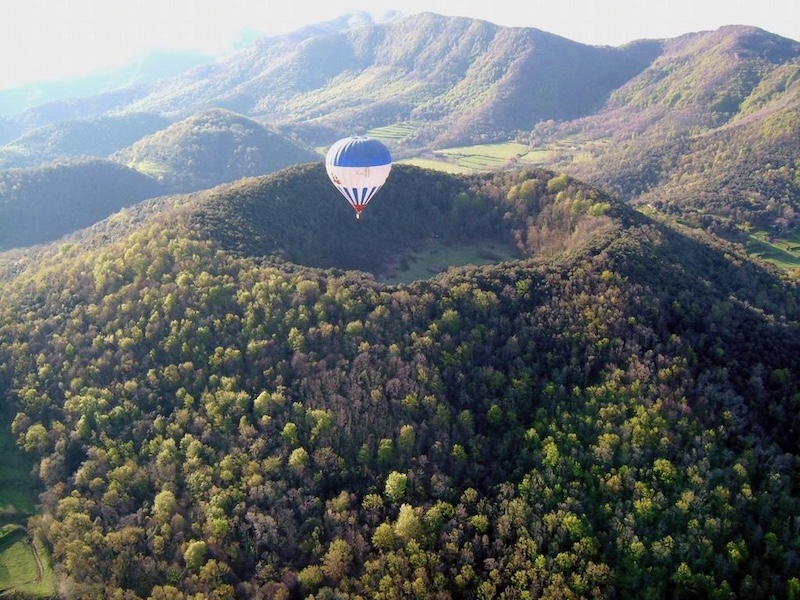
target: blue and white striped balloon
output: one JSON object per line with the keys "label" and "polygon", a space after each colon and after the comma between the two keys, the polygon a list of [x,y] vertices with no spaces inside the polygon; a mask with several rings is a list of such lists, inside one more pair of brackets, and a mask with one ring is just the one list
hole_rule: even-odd
{"label": "blue and white striped balloon", "polygon": [[361,212],[386,181],[391,169],[391,158],[388,148],[377,139],[361,136],[342,138],[332,145],[326,156],[326,170],[331,181],[352,206],[358,219]]}

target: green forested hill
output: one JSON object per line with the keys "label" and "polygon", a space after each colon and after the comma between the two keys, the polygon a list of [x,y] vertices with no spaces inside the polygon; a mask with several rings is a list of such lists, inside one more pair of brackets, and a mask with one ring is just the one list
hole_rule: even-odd
{"label": "green forested hill", "polygon": [[226,110],[215,109],[201,112],[145,137],[128,147],[112,154],[111,159],[156,177],[171,190],[183,192],[208,188],[243,178],[267,174],[295,164],[320,160],[319,155],[302,147],[246,117]]}
{"label": "green forested hill", "polygon": [[0,249],[38,244],[48,242],[86,227],[124,207],[133,205],[145,199],[154,197],[165,191],[155,180],[126,167],[102,159],[84,158],[51,163],[39,167],[0,170]]}
{"label": "green forested hill", "polygon": [[164,117],[152,114],[131,114],[123,116],[110,116],[91,119],[72,119],[36,128],[0,147],[0,168],[5,169],[29,167],[35,167],[54,160],[62,160],[77,156],[91,156],[106,158],[112,153],[135,142],[144,136],[167,126],[170,122]]}
{"label": "green forested hill", "polygon": [[[18,442],[39,459],[38,470],[46,486],[42,522],[66,597],[175,598],[318,598],[721,597],[789,597],[799,592],[798,469],[800,306],[795,288],[730,249],[648,220],[576,181],[545,171],[521,171],[459,180],[414,169],[399,169],[358,224],[364,230],[394,216],[389,201],[430,204],[428,217],[471,220],[461,208],[482,202],[498,228],[516,238],[527,258],[494,266],[465,268],[407,286],[383,286],[363,272],[303,267],[302,243],[282,247],[293,263],[265,251],[271,221],[305,220],[312,265],[315,234],[341,225],[313,213],[337,208],[315,193],[322,169],[304,168],[174,201],[174,208],[132,227],[100,244],[53,247],[0,287],[0,396]],[[288,203],[282,198],[288,191],[308,202]],[[247,231],[264,236],[248,247]],[[248,224],[251,208],[264,212]],[[402,183],[408,196],[391,190]]]}
{"label": "green forested hill", "polygon": [[[423,240],[436,238],[442,241],[454,242],[482,238],[494,238],[513,244],[513,235],[503,217],[502,206],[493,206],[484,199],[486,192],[477,194],[478,182],[498,180],[504,184],[495,184],[495,195],[504,193],[517,175],[480,176],[473,179],[455,179],[447,175],[397,164],[376,201],[368,206],[362,220],[356,220],[350,206],[331,185],[321,161],[285,170],[274,177],[243,181],[231,187],[210,193],[207,202],[192,213],[191,220],[202,232],[203,236],[240,255],[255,256],[273,255],[296,263],[323,268],[333,267],[376,271],[405,249]],[[544,189],[546,179],[538,184]]]}
{"label": "green forested hill", "polygon": [[566,169],[576,176],[592,182],[626,201],[654,206],[658,210],[685,218],[694,224],[723,230],[752,224],[765,228],[797,227],[795,216],[798,206],[797,140],[800,133],[800,42],[774,36],[755,28],[738,26],[668,40],[661,55],[647,69],[614,92],[605,107],[591,118],[564,125],[564,129],[611,141],[590,160],[577,161]]}

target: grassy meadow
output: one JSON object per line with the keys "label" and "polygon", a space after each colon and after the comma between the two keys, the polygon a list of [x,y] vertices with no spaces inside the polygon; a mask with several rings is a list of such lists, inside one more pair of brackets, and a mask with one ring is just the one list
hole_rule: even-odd
{"label": "grassy meadow", "polygon": [[142,160],[140,161],[132,162],[125,165],[131,168],[151,177],[157,178],[170,172],[170,168],[164,164],[148,160]]}
{"label": "grassy meadow", "polygon": [[421,156],[399,161],[408,164],[453,173],[469,173],[510,168],[517,166],[544,164],[552,159],[552,152],[548,150],[532,150],[527,145],[517,142],[493,143],[492,144],[458,147],[426,152]]}
{"label": "grassy meadow", "polygon": [[[516,141],[456,147],[427,151],[417,156],[402,159],[397,162],[457,174],[468,174],[492,170],[498,170],[529,166],[540,166],[553,167],[560,165],[592,161],[597,151],[607,144],[608,140],[579,141],[575,140],[561,140],[535,147]],[[375,137],[394,138],[383,131],[392,128],[382,128],[376,131]]]}
{"label": "grassy meadow", "polygon": [[416,131],[417,127],[415,124],[408,122],[404,122],[372,129],[367,132],[368,136],[384,140],[401,140],[410,137]]}
{"label": "grassy meadow", "polygon": [[5,423],[0,435],[0,525],[11,523],[22,523],[31,515],[35,513],[35,501],[38,491],[34,489],[33,480],[31,473],[33,462],[23,452],[16,448]]}
{"label": "grassy meadow", "polygon": [[763,230],[754,230],[749,233],[744,247],[749,255],[758,257],[782,269],[800,269],[800,232],[794,231],[781,236],[772,236]]}
{"label": "grassy meadow", "polygon": [[517,251],[511,246],[495,240],[477,240],[471,243],[447,244],[435,239],[429,239],[422,244],[398,254],[396,261],[388,265],[385,272],[378,274],[377,280],[388,283],[409,283],[413,281],[431,278],[451,267],[491,264],[519,258]]}

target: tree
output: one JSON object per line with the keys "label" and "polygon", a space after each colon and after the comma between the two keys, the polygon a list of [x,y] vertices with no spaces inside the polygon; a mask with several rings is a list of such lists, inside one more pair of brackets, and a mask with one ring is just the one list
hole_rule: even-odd
{"label": "tree", "polygon": [[349,544],[343,539],[338,538],[333,540],[323,558],[322,571],[328,579],[335,583],[342,579],[346,575],[352,564],[353,560],[353,551]]}
{"label": "tree", "polygon": [[38,453],[44,453],[48,448],[50,444],[50,441],[47,430],[41,423],[35,423],[27,429],[24,435],[24,439],[23,448],[28,452],[34,451]]}
{"label": "tree", "polygon": [[392,526],[387,523],[381,523],[376,529],[372,537],[372,542],[375,547],[382,551],[387,552],[393,549],[395,545],[395,532]]}
{"label": "tree", "polygon": [[193,572],[198,572],[205,563],[207,555],[207,546],[205,541],[200,540],[196,540],[189,543],[184,551],[184,561],[188,569]]}
{"label": "tree", "polygon": [[293,450],[290,455],[288,462],[289,466],[298,471],[304,469],[308,464],[310,460],[310,457],[307,451],[302,446]]}
{"label": "tree", "polygon": [[153,507],[153,513],[154,517],[159,524],[163,524],[169,521],[172,516],[176,511],[178,506],[176,498],[174,494],[171,490],[163,490],[155,496]]}
{"label": "tree", "polygon": [[394,461],[394,445],[392,440],[388,438],[384,438],[379,441],[377,457],[378,464],[384,467],[390,466]]}
{"label": "tree", "polygon": [[317,565],[309,565],[301,570],[297,576],[298,581],[301,587],[301,591],[306,597],[317,592],[323,583],[323,572],[321,567]]}
{"label": "tree", "polygon": [[410,504],[403,504],[400,508],[398,516],[394,528],[395,534],[401,539],[405,541],[414,540],[420,537],[423,531],[422,522],[415,510]]}
{"label": "tree", "polygon": [[385,497],[391,502],[397,502],[405,496],[408,478],[406,474],[395,471],[392,471],[387,477],[385,484]]}
{"label": "tree", "polygon": [[416,440],[416,434],[413,425],[405,424],[400,428],[400,432],[398,438],[398,449],[403,457],[408,458],[412,453],[414,449]]}

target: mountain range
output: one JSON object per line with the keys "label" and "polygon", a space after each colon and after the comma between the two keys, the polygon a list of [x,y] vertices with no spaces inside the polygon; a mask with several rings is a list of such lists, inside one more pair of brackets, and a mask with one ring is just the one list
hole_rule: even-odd
{"label": "mountain range", "polygon": [[[179,75],[33,108],[0,118],[0,162],[7,168],[32,168],[42,163],[87,154],[132,165],[160,180],[179,178],[168,191],[188,191],[250,175],[264,174],[291,163],[318,160],[318,149],[345,135],[373,131],[386,141],[396,159],[411,159],[455,145],[518,140],[528,145],[532,155],[542,149],[542,162],[608,189],[628,201],[681,217],[699,226],[729,231],[744,221],[766,228],[795,224],[792,205],[798,189],[794,147],[798,136],[799,42],[741,25],[664,40],[643,40],[617,48],[588,46],[535,29],[498,27],[487,22],[425,13],[376,23],[354,15],[289,35],[263,38],[232,55],[188,70]],[[214,134],[198,125],[205,110],[228,110],[227,136],[238,144],[233,115],[287,138],[283,144],[254,142],[250,151],[221,145],[219,127]],[[183,141],[172,130],[157,133],[182,121]],[[187,167],[190,162],[211,170],[206,177]],[[162,164],[151,158],[168,155]]]}

